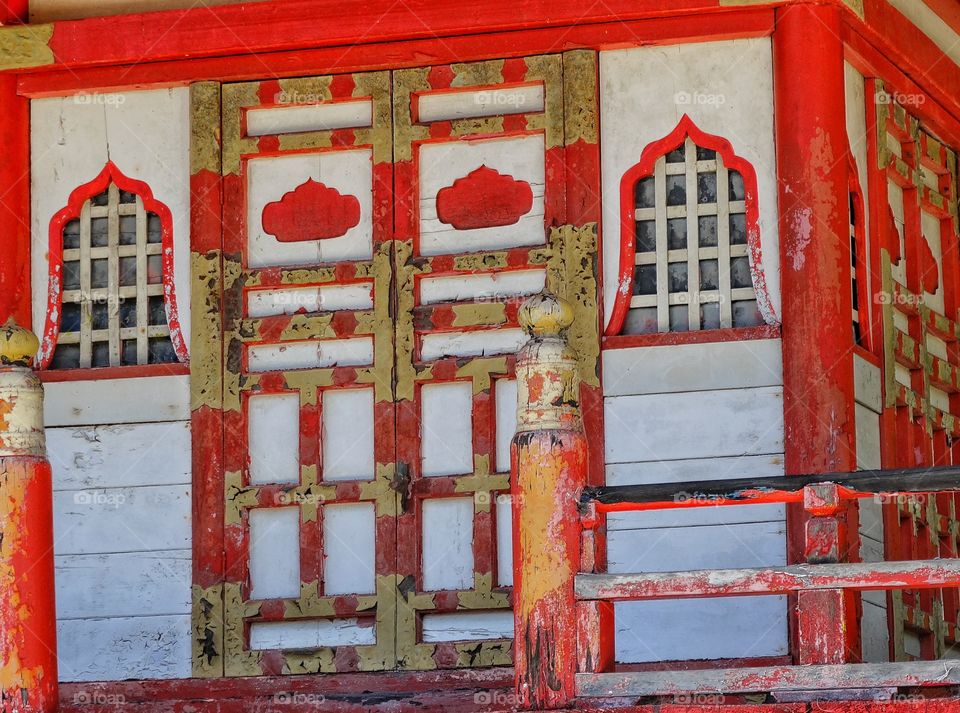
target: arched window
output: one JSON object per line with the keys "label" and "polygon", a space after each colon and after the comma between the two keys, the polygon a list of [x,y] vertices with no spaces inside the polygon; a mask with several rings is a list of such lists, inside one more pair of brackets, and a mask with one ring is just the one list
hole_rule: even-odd
{"label": "arched window", "polygon": [[607,335],[632,334],[758,326],[764,323],[763,308],[769,304],[759,258],[758,212],[755,173],[748,162],[735,156],[728,141],[701,132],[686,115],[671,135],[646,147],[638,164],[626,172],[621,182],[621,269],[616,302]]}
{"label": "arched window", "polygon": [[125,177],[111,161],[93,181],[73,191],[67,205],[52,218],[50,228],[48,310],[40,356],[42,368],[61,369],[156,364],[185,361],[186,353],[178,323],[173,278],[172,228],[170,210],[154,199],[147,184]]}

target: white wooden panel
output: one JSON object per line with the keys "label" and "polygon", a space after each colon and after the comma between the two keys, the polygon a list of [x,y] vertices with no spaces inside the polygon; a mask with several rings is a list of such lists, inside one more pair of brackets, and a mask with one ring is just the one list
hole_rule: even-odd
{"label": "white wooden panel", "polygon": [[352,284],[251,290],[247,294],[247,307],[249,316],[256,318],[277,315],[302,313],[313,313],[323,311],[356,310],[373,309],[373,283],[368,282]]}
{"label": "white wooden panel", "polygon": [[171,615],[189,615],[191,610],[191,592],[192,562],[190,549],[167,551],[56,556],[55,560],[57,619],[62,620],[84,618]]}
{"label": "white wooden panel", "polygon": [[254,508],[249,511],[249,572],[251,587],[251,599],[261,599],[295,597],[300,595],[300,514],[298,506],[275,508]]}
{"label": "white wooden panel", "polygon": [[883,543],[885,539],[883,533],[883,517],[881,496],[875,496],[871,498],[863,498],[856,501],[859,509],[859,530],[861,537],[870,538],[880,544],[879,557],[875,560],[863,558],[863,561],[883,561]]}
{"label": "white wooden panel", "polygon": [[513,545],[512,522],[512,501],[510,495],[503,494],[497,497],[495,506],[497,559],[497,584],[504,587],[513,585]]}
{"label": "white wooden panel", "polygon": [[921,232],[929,247],[936,263],[937,285],[935,292],[931,294],[924,290],[924,303],[937,313],[941,315],[945,314],[942,263],[941,224],[938,218],[925,210],[921,210],[920,214],[921,220]]}
{"label": "white wooden panel", "polygon": [[[370,149],[354,149],[306,153],[251,159],[247,164],[248,241],[247,248],[248,264],[252,267],[264,267],[274,265],[310,264],[346,260],[363,260],[372,258],[372,153]],[[302,242],[281,242],[263,230],[262,211],[267,204],[278,200],[304,183],[312,179],[338,191],[342,196],[353,196],[360,202],[360,222],[340,237]]]}
{"label": "white wooden panel", "polygon": [[[174,276],[182,335],[186,345],[190,345],[190,162],[189,87],[177,87],[110,93],[82,93],[72,96],[35,99],[31,101],[31,282],[34,330],[39,333],[44,323],[47,308],[49,227],[52,216],[66,205],[73,189],[92,181],[111,160],[127,177],[146,182],[155,198],[169,208],[172,220]],[[150,406],[144,399],[133,403],[132,408]],[[176,417],[169,416],[142,420],[172,420]]]}
{"label": "white wooden panel", "polygon": [[879,607],[868,601],[863,600],[861,623],[862,641],[862,662],[867,663],[889,662],[889,633],[886,607]]}
{"label": "white wooden panel", "polygon": [[54,493],[54,517],[55,555],[92,554],[107,552],[146,552],[189,548],[191,543],[191,485],[163,485],[128,488],[92,488]]}
{"label": "white wooden panel", "polygon": [[[778,236],[778,192],[773,125],[773,75],[770,37],[629,48],[600,52],[601,140],[602,191],[604,196],[602,245],[604,324],[608,322],[615,300],[620,262],[620,181],[625,172],[636,163],[647,145],[670,134],[686,113],[702,131],[729,139],[737,155],[747,160],[756,169],[761,231],[762,262],[775,316],[779,314],[780,254]],[[737,71],[718,70],[735,66]]]}
{"label": "white wooden panel", "polygon": [[[371,645],[376,643],[375,629],[372,625],[358,626],[358,618],[344,619],[314,620],[275,622],[257,622],[250,625],[250,648],[254,650],[275,649],[309,649],[328,646]],[[368,624],[372,624],[372,620],[368,620]]]}
{"label": "white wooden panel", "polygon": [[421,358],[425,361],[431,361],[447,356],[486,356],[516,352],[528,339],[522,329],[495,329],[493,330],[479,330],[463,332],[455,332],[435,333],[424,335],[421,342]]}
{"label": "white wooden panel", "polygon": [[780,339],[768,339],[604,350],[602,354],[604,396],[611,396],[771,386],[782,386],[782,344]]}
{"label": "white wooden panel", "polygon": [[417,117],[420,122],[428,122],[487,116],[508,115],[520,113],[542,112],[544,108],[544,88],[541,84],[471,91],[459,90],[427,93],[420,95],[417,102]]}
{"label": "white wooden panel", "polygon": [[605,399],[605,451],[607,463],[616,463],[690,458],[783,453],[783,413],[782,390],[779,386],[707,392],[693,392],[616,397]]}
{"label": "white wooden panel", "polygon": [[515,379],[498,379],[495,383],[496,452],[495,456],[497,472],[510,472],[511,443],[516,430],[517,420],[517,383]]}
{"label": "white wooden panel", "polygon": [[[863,213],[860,217],[863,223],[866,255],[871,255],[870,204],[870,197],[867,184],[868,162],[866,107],[867,102],[865,80],[853,65],[845,60],[844,64],[845,84],[845,106],[847,137],[855,162],[864,204]],[[873,277],[870,271],[858,278],[866,281],[868,296],[873,294]],[[864,324],[868,324],[872,315],[867,310],[861,319]]]}
{"label": "white wooden panel", "polygon": [[332,102],[321,104],[291,104],[276,107],[253,109],[246,112],[246,135],[257,136],[371,126],[372,120],[372,102],[367,99]]}
{"label": "white wooden panel", "polygon": [[190,419],[190,394],[189,375],[176,375],[84,381],[49,382],[45,384],[44,419],[47,427],[131,423],[182,421]]}
{"label": "white wooden panel", "polygon": [[354,389],[329,389],[324,391],[322,397],[322,479],[328,481],[358,479],[373,479],[375,469],[374,446],[374,388],[358,388]]}
{"label": "white wooden panel", "polygon": [[499,272],[422,278],[419,282],[420,304],[432,304],[441,302],[471,300],[497,300],[509,297],[530,295],[540,293],[545,287],[546,270],[541,269],[531,269]]}
{"label": "white wooden panel", "polygon": [[877,469],[881,468],[880,449],[880,415],[856,402],[855,412],[857,467],[861,469]]}
{"label": "white wooden panel", "polygon": [[514,639],[514,621],[513,612],[509,609],[497,611],[457,612],[422,615],[422,639],[424,643],[451,641],[504,639]]}
{"label": "white wooden panel", "polygon": [[335,366],[365,366],[373,363],[373,337],[349,337],[351,338],[255,345],[248,347],[248,367],[251,372],[280,371],[285,370],[315,368],[325,368]]}
{"label": "white wooden panel", "polygon": [[424,500],[422,506],[422,557],[423,587],[424,591],[472,589],[474,585],[473,528],[474,503],[472,498],[440,498]]}
{"label": "white wooden panel", "polygon": [[254,394],[248,398],[248,448],[250,481],[255,484],[270,483],[297,483],[300,479],[299,444],[300,436],[300,393],[292,393]]}
{"label": "white wooden panel", "polygon": [[[544,223],[544,158],[545,148],[543,134],[529,136],[465,141],[428,143],[421,145],[418,151],[420,191],[420,254],[427,255],[501,249],[508,247],[543,244],[546,238]],[[438,219],[436,205],[437,192],[482,166],[486,166],[504,175],[529,184],[533,195],[532,208],[514,224],[485,228],[458,230]]]}
{"label": "white wooden panel", "polygon": [[879,368],[858,355],[853,355],[854,371],[854,388],[856,401],[877,413],[882,412],[881,385],[881,373]]}
{"label": "white wooden panel", "polygon": [[59,680],[63,682],[188,678],[191,674],[191,637],[190,616],[186,614],[169,616],[146,616],[115,618],[72,619],[58,622],[57,656]]}
{"label": "white wooden panel", "polygon": [[323,506],[324,589],[324,595],[347,594],[366,594],[375,592],[375,507],[373,503],[352,503],[348,504],[332,504]]}
{"label": "white wooden panel", "polygon": [[421,428],[421,473],[425,476],[434,476],[473,473],[472,420],[472,387],[470,382],[449,382],[423,385],[420,390]]}
{"label": "white wooden panel", "polygon": [[180,422],[48,428],[46,432],[48,454],[53,472],[53,486],[55,490],[78,490],[92,488],[187,484],[191,483],[191,443],[189,422]]}

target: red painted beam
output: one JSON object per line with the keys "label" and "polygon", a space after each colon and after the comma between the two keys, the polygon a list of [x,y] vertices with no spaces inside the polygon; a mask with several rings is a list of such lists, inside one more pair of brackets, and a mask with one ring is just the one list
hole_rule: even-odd
{"label": "red painted beam", "polygon": [[0,143],[3,147],[3,158],[0,162],[0,325],[12,316],[19,325],[31,327],[30,288],[30,194],[29,101],[17,95],[16,76],[0,75]]}

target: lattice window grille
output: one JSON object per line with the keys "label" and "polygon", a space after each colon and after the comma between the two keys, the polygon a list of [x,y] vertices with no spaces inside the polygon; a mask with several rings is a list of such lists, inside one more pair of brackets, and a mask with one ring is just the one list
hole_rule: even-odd
{"label": "lattice window grille", "polygon": [[633,293],[623,333],[643,333],[755,326],[763,323],[753,283],[747,238],[747,209],[743,177],[738,171],[727,168],[716,151],[697,146],[689,136],[680,147],[657,159],[652,175],[638,181],[635,188],[635,267]]}
{"label": "lattice window grille", "polygon": [[53,369],[100,367],[178,362],[171,340],[166,311],[163,280],[162,227],[158,214],[145,210],[141,197],[110,183],[107,190],[85,201],[78,217],[68,222],[63,229],[63,285],[58,339],[51,365]]}
{"label": "lattice window grille", "polygon": [[861,218],[858,214],[855,194],[851,192],[849,196],[849,232],[851,263],[852,319],[853,338],[855,344],[862,344],[863,340],[862,326],[860,315],[860,288],[858,270],[858,261],[862,259],[858,243],[858,222]]}

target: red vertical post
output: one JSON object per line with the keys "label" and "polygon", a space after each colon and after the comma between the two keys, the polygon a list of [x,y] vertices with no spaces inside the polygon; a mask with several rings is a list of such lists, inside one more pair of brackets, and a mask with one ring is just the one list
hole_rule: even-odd
{"label": "red vertical post", "polygon": [[30,368],[39,346],[36,336],[11,321],[0,327],[0,593],[0,710],[4,713],[36,713],[54,711],[58,706],[51,469],[47,459],[43,426],[43,393],[40,381]]}
{"label": "red vertical post", "polygon": [[[30,309],[30,276],[29,272],[30,242],[29,101],[17,94],[17,76],[10,74],[0,74],[0,140],[4,153],[0,166],[0,254],[3,258],[0,262],[0,324],[12,316],[20,324],[29,325],[31,320]],[[0,25],[4,18],[0,13]]]}
{"label": "red vertical post", "polygon": [[586,483],[587,449],[580,413],[580,388],[577,357],[563,335],[574,319],[570,305],[548,294],[531,297],[521,307],[519,319],[531,338],[518,354],[516,369],[518,388],[518,429],[512,444],[512,476],[514,556],[515,681],[519,707],[527,709],[552,709],[568,707],[575,696],[575,675],[577,667],[577,612],[573,581],[579,569],[581,529],[578,508],[579,494]]}

